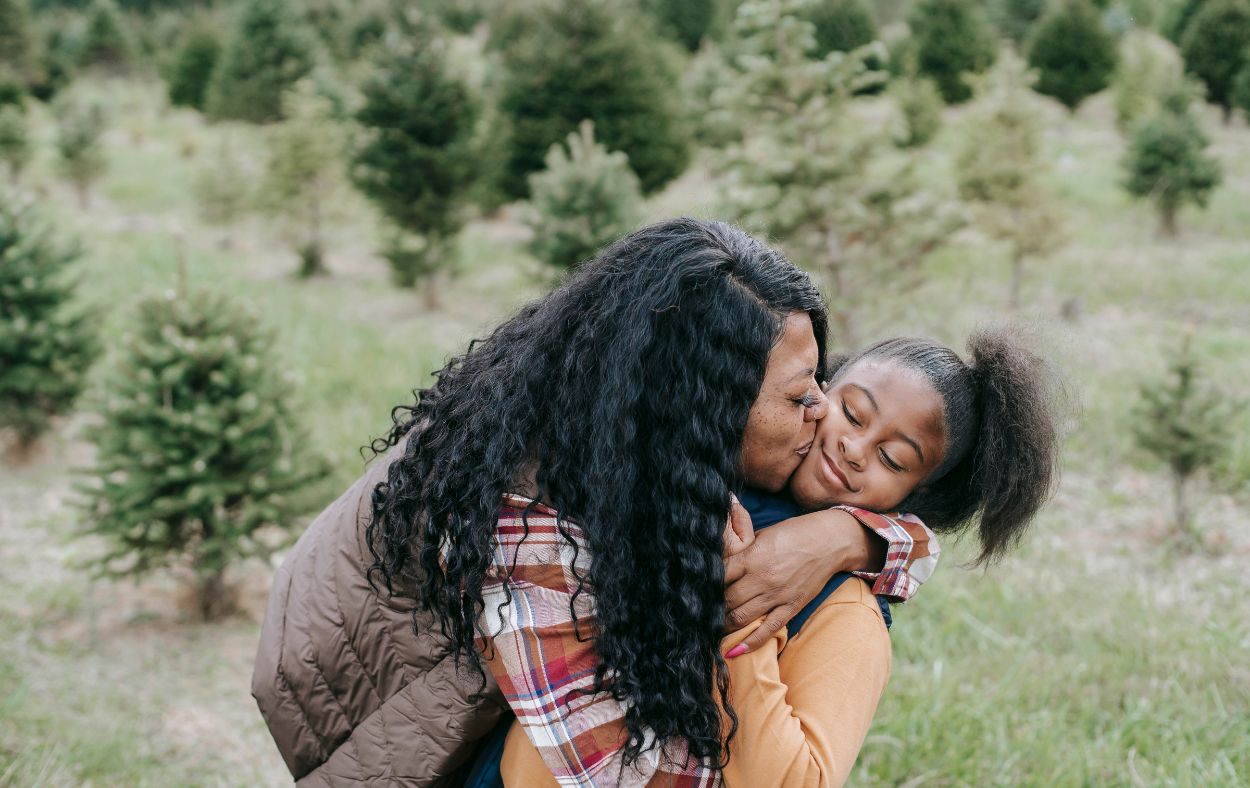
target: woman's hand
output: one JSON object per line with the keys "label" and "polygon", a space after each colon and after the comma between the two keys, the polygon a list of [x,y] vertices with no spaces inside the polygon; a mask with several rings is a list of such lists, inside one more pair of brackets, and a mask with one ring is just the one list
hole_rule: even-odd
{"label": "woman's hand", "polygon": [[839,571],[868,569],[881,560],[875,556],[884,552],[884,541],[867,531],[850,513],[840,510],[825,510],[790,519],[761,531],[738,552],[726,555],[726,579],[727,629],[734,631],[763,616],[764,623],[726,656],[736,656],[753,650],[764,643],[817,595],[831,577]]}

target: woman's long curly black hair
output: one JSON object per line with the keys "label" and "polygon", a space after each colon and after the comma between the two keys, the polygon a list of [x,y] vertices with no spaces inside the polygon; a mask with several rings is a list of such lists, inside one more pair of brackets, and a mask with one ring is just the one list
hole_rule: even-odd
{"label": "woman's long curly black hair", "polygon": [[596,646],[602,660],[597,685],[625,703],[629,739],[624,758],[630,763],[651,744],[683,736],[694,756],[723,765],[725,732],[714,694],[729,708],[725,665],[718,652],[725,616],[722,538],[731,492],[743,483],[740,458],[746,421],[787,315],[807,312],[824,358],[827,319],[824,304],[808,276],[769,247],[729,224],[680,218],[641,229],[604,250],[555,291],[528,306],[440,370],[433,387],[415,392],[416,404],[395,408],[390,435],[374,443],[379,453],[407,438],[403,452],[374,491],[367,535],[374,559],[369,578],[381,577],[392,594],[409,595],[425,610],[477,670],[483,670],[474,643],[483,606],[482,587],[502,495],[532,473],[532,488],[523,490],[583,526],[593,555],[587,581],[596,598]]}

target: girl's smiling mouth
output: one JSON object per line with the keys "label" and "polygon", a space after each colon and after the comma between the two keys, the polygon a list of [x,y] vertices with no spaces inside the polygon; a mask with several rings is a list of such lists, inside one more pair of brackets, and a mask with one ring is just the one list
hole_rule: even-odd
{"label": "girl's smiling mouth", "polygon": [[848,479],[830,456],[822,451],[823,466],[826,474],[831,480],[837,482],[847,491],[853,493],[860,492],[851,487]]}

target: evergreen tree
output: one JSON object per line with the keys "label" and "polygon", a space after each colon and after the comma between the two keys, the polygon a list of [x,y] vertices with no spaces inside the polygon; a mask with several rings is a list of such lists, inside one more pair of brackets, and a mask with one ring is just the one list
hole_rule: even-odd
{"label": "evergreen tree", "polygon": [[1164,98],[1159,109],[1136,123],[1130,134],[1128,148],[1122,161],[1126,176],[1123,186],[1134,196],[1154,201],[1160,220],[1159,233],[1167,237],[1175,237],[1178,231],[1176,217],[1179,210],[1186,202],[1205,207],[1211,193],[1221,182],[1221,171],[1218,161],[1205,153],[1208,140],[1189,106],[1191,92],[1179,88]]}
{"label": "evergreen tree", "polygon": [[1246,63],[1235,78],[1231,94],[1231,101],[1234,107],[1241,109],[1247,119],[1250,119],[1250,62]]}
{"label": "evergreen tree", "polygon": [[815,45],[814,56],[822,58],[831,51],[847,52],[876,40],[878,34],[871,10],[865,0],[817,0],[808,6],[803,16],[814,25]]}
{"label": "evergreen tree", "polygon": [[33,208],[14,191],[0,190],[0,426],[16,432],[19,452],[24,453],[50,426],[52,419],[69,411],[83,390],[87,371],[98,353],[95,334],[85,314],[72,308],[76,288],[66,274],[79,256],[71,247],[53,241],[52,230],[37,216]]}
{"label": "evergreen tree", "polygon": [[0,74],[6,67],[23,79],[29,81],[32,77],[35,64],[34,55],[34,45],[27,0],[0,0]]}
{"label": "evergreen tree", "polygon": [[129,64],[134,55],[135,48],[128,25],[117,6],[112,0],[93,0],[88,12],[87,25],[81,46],[80,63],[82,67],[99,67],[111,69],[121,69]]}
{"label": "evergreen tree", "polygon": [[502,58],[508,71],[500,103],[512,122],[511,151],[505,190],[515,198],[526,195],[525,175],[541,169],[549,146],[561,142],[584,118],[593,121],[598,139],[609,149],[625,152],[646,194],[654,192],[682,173],[689,160],[689,136],[678,106],[678,72],[664,46],[622,8],[608,0],[554,0],[529,10],[516,25],[525,33],[511,41]]}
{"label": "evergreen tree", "polygon": [[9,178],[15,182],[20,178],[21,173],[31,158],[32,149],[25,114],[13,105],[0,105],[0,163],[8,172]]}
{"label": "evergreen tree", "polygon": [[290,529],[326,468],[323,462],[306,456],[298,410],[290,403],[291,385],[277,365],[271,336],[253,315],[225,299],[201,292],[184,295],[172,292],[140,302],[137,321],[111,377],[101,422],[88,430],[96,449],[93,484],[83,486],[88,532],[105,538],[110,550],[99,560],[102,572],[113,575],[139,575],[162,567],[179,567],[191,575],[200,613],[206,621],[229,611],[233,605],[223,572],[235,561],[266,552],[265,528]]}
{"label": "evergreen tree", "polygon": [[991,236],[1009,242],[1011,250],[1011,273],[1008,304],[1012,311],[1019,306],[1024,264],[1028,258],[1046,254],[1060,242],[1058,203],[1040,182],[1044,172],[1041,144],[1042,121],[1033,103],[1030,84],[1034,78],[1017,56],[1006,51],[992,71],[983,78],[977,101],[966,122],[955,164],[960,194],[974,206],[978,225]]}
{"label": "evergreen tree", "polygon": [[1107,87],[1116,64],[1116,46],[1112,37],[1102,26],[1098,11],[1086,0],[1061,0],[1038,24],[1029,45],[1028,57],[1029,65],[1038,71],[1039,76],[1035,88],[1040,93],[1054,97],[1072,111],[1087,97]]}
{"label": "evergreen tree", "polygon": [[1206,86],[1208,100],[1223,108],[1225,123],[1231,119],[1233,82],[1250,57],[1250,3],[1246,0],[1212,0],[1200,9],[1190,24],[1181,42],[1181,50],[1187,70],[1201,80]]}
{"label": "evergreen tree", "polygon": [[862,308],[887,281],[894,296],[923,280],[922,263],[930,252],[944,244],[961,223],[950,198],[925,187],[915,173],[916,158],[892,148],[887,130],[875,126],[857,111],[854,95],[883,76],[866,65],[875,54],[872,46],[818,60],[811,57],[812,25],[802,18],[802,0],[747,0],[739,10],[732,41],[740,71],[729,81],[735,94],[731,104],[741,136],[717,163],[717,188],[722,196],[724,212],[747,227],[775,238],[795,262],[811,271],[827,288],[838,341],[855,346],[866,323],[850,318],[874,310]]}
{"label": "evergreen tree", "polygon": [[1112,83],[1117,125],[1122,132],[1128,130],[1137,119],[1154,112],[1158,107],[1158,97],[1179,84],[1183,78],[1183,66],[1178,52],[1170,42],[1154,33],[1146,30],[1135,30],[1125,36],[1120,46],[1117,68]]}
{"label": "evergreen tree", "polygon": [[690,61],[682,77],[683,104],[687,109],[687,122],[696,141],[712,148],[722,148],[741,137],[737,122],[728,104],[733,94],[732,82],[734,78],[733,67],[728,63],[719,46],[708,41]]}
{"label": "evergreen tree", "polygon": [[285,220],[301,261],[300,276],[305,277],[326,273],[323,225],[333,216],[335,206],[342,194],[342,154],[344,143],[330,101],[317,94],[311,81],[303,80],[285,96],[284,105],[285,120],[272,130],[269,140],[270,160],[261,191],[264,205],[272,213]]}
{"label": "evergreen tree", "polygon": [[927,144],[940,130],[944,105],[942,97],[935,84],[930,79],[913,77],[897,79],[891,82],[888,92],[899,108],[899,123],[895,133],[895,140],[901,147],[919,147]]}
{"label": "evergreen tree", "polygon": [[1185,35],[1191,22],[1208,0],[1182,0],[1177,4],[1172,5],[1170,19],[1165,28],[1166,35],[1171,41],[1179,46]]}
{"label": "evergreen tree", "polygon": [[99,105],[71,99],[61,104],[57,110],[58,123],[56,143],[61,171],[74,183],[80,207],[86,210],[90,203],[90,186],[105,172],[106,164],[101,139],[105,126],[104,112]]}
{"label": "evergreen tree", "polygon": [[252,196],[248,186],[255,178],[227,139],[223,140],[210,161],[198,170],[192,184],[192,189],[200,219],[211,226],[222,228],[223,233],[219,244],[224,248],[231,248],[231,231],[248,209]]}
{"label": "evergreen tree", "polygon": [[654,18],[657,29],[662,33],[682,44],[689,52],[697,51],[702,41],[710,35],[719,11],[719,0],[643,0],[642,6]]}
{"label": "evergreen tree", "polygon": [[168,92],[170,103],[176,106],[187,106],[201,111],[205,110],[208,87],[221,53],[221,43],[218,33],[210,26],[197,26],[187,33],[176,56],[169,81]]}
{"label": "evergreen tree", "polygon": [[639,184],[623,152],[609,152],[594,140],[592,123],[585,121],[577,133],[568,135],[567,146],[554,145],[548,153],[546,170],[530,175],[531,194],[529,223],[535,233],[529,247],[535,256],[555,268],[567,270],[592,257],[600,248],[634,229],[642,219]]}
{"label": "evergreen tree", "polygon": [[997,47],[996,38],[979,5],[971,0],[921,0],[914,8],[909,21],[912,33],[916,64],[920,74],[934,80],[947,103],[959,103],[971,97],[972,91],[963,77],[969,73],[981,73],[994,62]]}
{"label": "evergreen tree", "polygon": [[479,105],[464,82],[448,71],[444,42],[427,22],[417,22],[408,35],[389,35],[377,52],[373,72],[362,87],[364,101],[355,117],[368,135],[353,157],[352,178],[358,188],[382,210],[398,232],[384,252],[391,264],[396,283],[404,288],[424,285],[428,307],[438,308],[437,273],[451,269],[455,262],[455,240],[463,224],[463,200],[478,174],[474,135]]}
{"label": "evergreen tree", "polygon": [[282,93],[313,70],[317,43],[315,35],[291,0],[253,0],[245,4],[213,74],[208,90],[207,112],[215,118],[236,119],[259,123],[280,120]]}
{"label": "evergreen tree", "polygon": [[994,24],[1002,34],[1018,44],[1025,40],[1034,24],[1045,12],[1049,0],[992,0],[989,4],[989,14]]}
{"label": "evergreen tree", "polygon": [[1139,447],[1166,466],[1171,476],[1174,519],[1178,534],[1195,546],[1202,545],[1202,533],[1191,526],[1189,488],[1195,478],[1216,468],[1229,452],[1234,432],[1228,428],[1234,412],[1244,405],[1211,387],[1203,378],[1200,365],[1192,349],[1192,334],[1188,334],[1169,362],[1167,373],[1162,380],[1147,382],[1140,387],[1140,399],[1132,414],[1133,433]]}

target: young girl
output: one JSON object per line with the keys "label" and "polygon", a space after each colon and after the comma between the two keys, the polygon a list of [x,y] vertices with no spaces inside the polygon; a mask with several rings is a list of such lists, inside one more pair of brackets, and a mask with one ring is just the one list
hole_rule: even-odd
{"label": "young girl", "polygon": [[[993,562],[1016,543],[1050,492],[1057,475],[1058,439],[1044,364],[1005,330],[977,331],[969,340],[970,361],[966,363],[952,350],[929,340],[904,338],[882,342],[832,364],[832,378],[826,389],[828,412],[817,428],[815,441],[789,482],[797,513],[834,505],[882,512],[900,510],[914,513],[939,532],[955,532],[977,522],[981,562]],[[650,784],[709,785],[722,777],[728,785],[840,785],[846,778],[867,732],[889,672],[890,648],[881,610],[865,582],[836,575],[801,615],[800,627],[782,628],[749,653],[738,647],[755,630],[750,626],[727,637],[721,647],[729,663],[731,702],[738,720],[728,763],[721,774],[659,764]],[[528,738],[544,734],[514,725],[503,752],[502,775],[505,785],[532,786],[554,784],[551,773]],[[755,538],[751,526],[736,516],[726,534],[727,555],[745,550]],[[607,771],[604,784],[637,783],[639,774]],[[590,741],[588,759],[604,760],[604,741]],[[744,492],[744,502],[758,510],[759,500]],[[830,516],[828,511],[803,517]]]}

